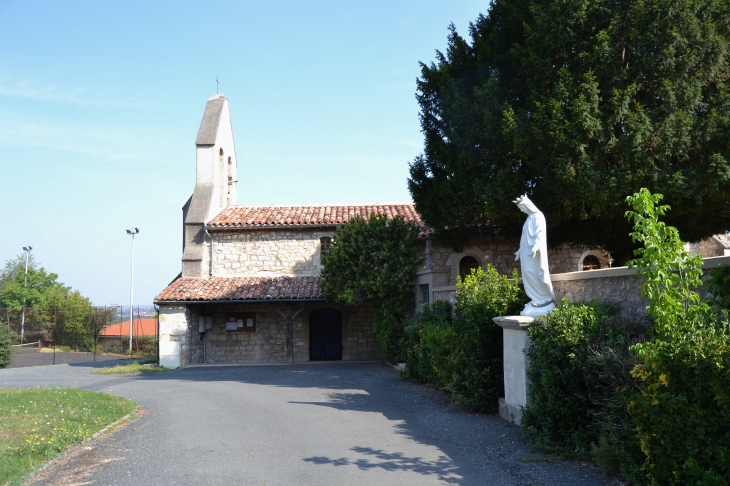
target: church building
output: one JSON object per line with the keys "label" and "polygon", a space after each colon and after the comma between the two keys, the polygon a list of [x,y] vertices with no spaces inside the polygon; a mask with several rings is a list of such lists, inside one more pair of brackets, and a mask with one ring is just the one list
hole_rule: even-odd
{"label": "church building", "polygon": [[[357,215],[367,219],[372,212],[401,217],[419,225],[421,229],[417,242],[423,250],[424,263],[414,282],[414,310],[419,310],[424,303],[448,299],[454,294],[457,277],[469,273],[473,268],[490,264],[502,273],[509,273],[520,264],[513,259],[519,241],[470,242],[470,247],[460,254],[432,244],[431,234],[412,203],[394,204],[298,206],[237,206],[236,199],[238,162],[236,155],[228,100],[219,93],[208,100],[196,139],[196,184],[192,195],[183,207],[182,272],[154,299],[160,310],[160,364],[170,368],[206,363],[291,363],[321,360],[381,360],[381,350],[373,329],[373,312],[368,302],[355,306],[326,301],[320,289],[321,256],[326,252],[336,229]],[[603,251],[565,246],[548,251],[551,274],[610,267],[610,257]],[[696,249],[707,256],[722,255],[725,247],[722,241],[709,239]]]}

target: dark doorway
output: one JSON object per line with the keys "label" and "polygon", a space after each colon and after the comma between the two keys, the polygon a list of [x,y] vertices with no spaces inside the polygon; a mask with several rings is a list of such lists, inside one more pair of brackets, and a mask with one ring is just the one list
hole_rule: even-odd
{"label": "dark doorway", "polygon": [[479,264],[475,257],[469,256],[465,256],[460,260],[459,265],[459,276],[463,279],[470,275],[474,269],[478,268]]}
{"label": "dark doorway", "polygon": [[321,308],[310,313],[309,318],[310,352],[310,360],[342,360],[342,314],[338,310],[330,308]]}

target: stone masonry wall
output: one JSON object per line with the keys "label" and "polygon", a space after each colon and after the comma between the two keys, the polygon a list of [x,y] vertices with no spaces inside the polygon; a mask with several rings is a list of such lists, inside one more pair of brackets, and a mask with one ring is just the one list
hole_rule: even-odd
{"label": "stone masonry wall", "polygon": [[[636,276],[636,269],[630,270],[626,267],[619,267],[585,272],[576,272],[551,275],[555,296],[558,302],[565,298],[571,302],[597,299],[603,301],[614,303],[618,306],[620,314],[624,317],[634,319],[646,318],[646,308],[649,304],[648,300],[641,297],[639,293],[639,288],[644,281]],[[706,257],[704,260],[703,279],[707,279],[709,269],[720,264],[730,265],[730,257]],[[705,287],[700,287],[697,291],[703,299],[706,295]]]}
{"label": "stone masonry wall", "polygon": [[[190,306],[187,330],[191,342],[190,363],[215,363],[219,364],[254,363],[288,363],[288,354],[286,348],[286,320],[272,306],[285,313],[286,305],[282,303],[253,303],[251,304],[223,304],[203,306]],[[309,361],[309,313],[320,307],[334,307],[343,313],[343,360],[381,360],[382,353],[374,334],[372,320],[372,311],[369,305],[351,306],[325,303],[295,304],[292,309],[295,314],[304,304],[304,308],[293,320],[293,340],[294,362]],[[225,331],[225,322],[227,313],[256,312],[256,332],[250,333]],[[202,314],[213,316],[213,327],[205,333],[201,339],[198,330],[198,316]],[[187,357],[183,364],[188,364]]]}
{"label": "stone masonry wall", "polygon": [[[206,306],[204,310],[198,306],[191,313],[192,317],[189,328],[193,350],[191,356],[191,363],[212,363],[223,364],[246,363],[287,363],[286,340],[286,320],[267,304],[223,304]],[[243,332],[228,332],[224,329],[227,313],[256,312],[256,331],[251,333]],[[212,328],[204,333],[202,340],[198,331],[198,316],[202,314],[212,316],[213,324]]]}
{"label": "stone masonry wall", "polygon": [[333,231],[275,230],[254,230],[237,232],[213,232],[213,255],[212,272],[214,276],[229,277],[248,275],[318,275],[321,269],[320,254],[320,238],[333,235]]}
{"label": "stone masonry wall", "polygon": [[[564,280],[557,280],[563,275],[553,275],[553,285],[556,301],[559,302],[564,298],[571,302],[582,301],[587,301],[595,299],[616,304],[622,317],[633,319],[641,319],[646,317],[646,308],[649,304],[648,300],[641,298],[639,288],[643,281],[634,275],[624,275],[610,276],[588,279]],[[595,275],[602,270],[590,272]],[[613,270],[623,270],[621,269],[609,269]]]}
{"label": "stone masonry wall", "polygon": [[[472,242],[471,246],[458,254],[448,249],[434,245],[431,251],[431,257],[435,271],[442,270],[448,270],[450,275],[448,285],[455,286],[459,261],[465,256],[474,256],[484,267],[489,263],[501,274],[510,275],[514,269],[520,270],[520,262],[515,260],[515,253],[519,247],[519,242],[507,240],[500,242]],[[548,250],[548,258],[551,274],[577,271],[581,256],[589,249],[581,247],[573,247],[569,245],[563,245],[556,248]],[[602,268],[608,268],[610,264],[605,253],[599,250],[594,252],[601,262]],[[425,259],[425,243],[421,243],[424,259],[424,263],[420,270],[425,270],[426,266]]]}

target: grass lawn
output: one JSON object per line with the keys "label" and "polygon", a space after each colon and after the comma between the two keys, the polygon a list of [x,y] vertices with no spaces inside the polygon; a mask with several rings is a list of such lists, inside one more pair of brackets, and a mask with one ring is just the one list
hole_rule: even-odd
{"label": "grass lawn", "polygon": [[44,463],[57,456],[71,446],[88,438],[103,428],[137,409],[137,405],[129,400],[104,393],[92,392],[73,389],[16,389],[0,388],[0,486],[20,484],[22,478]]}
{"label": "grass lawn", "polygon": [[138,374],[160,372],[169,371],[171,369],[155,365],[156,360],[152,360],[152,363],[144,361],[140,362],[135,362],[125,365],[120,365],[105,367],[96,370],[90,373],[92,374],[108,375],[113,374]]}

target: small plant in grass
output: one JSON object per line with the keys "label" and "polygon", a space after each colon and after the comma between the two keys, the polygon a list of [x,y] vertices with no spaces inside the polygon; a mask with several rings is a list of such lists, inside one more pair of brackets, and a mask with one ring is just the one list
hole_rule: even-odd
{"label": "small plant in grass", "polygon": [[70,447],[90,437],[103,428],[137,409],[136,404],[126,399],[107,394],[71,389],[14,389],[0,388],[0,485],[15,484],[23,477]]}
{"label": "small plant in grass", "polygon": [[136,362],[124,365],[118,365],[101,368],[90,373],[92,374],[106,375],[115,374],[138,374],[170,371],[170,369],[163,366],[156,366],[156,359],[152,362],[145,361],[141,362]]}

